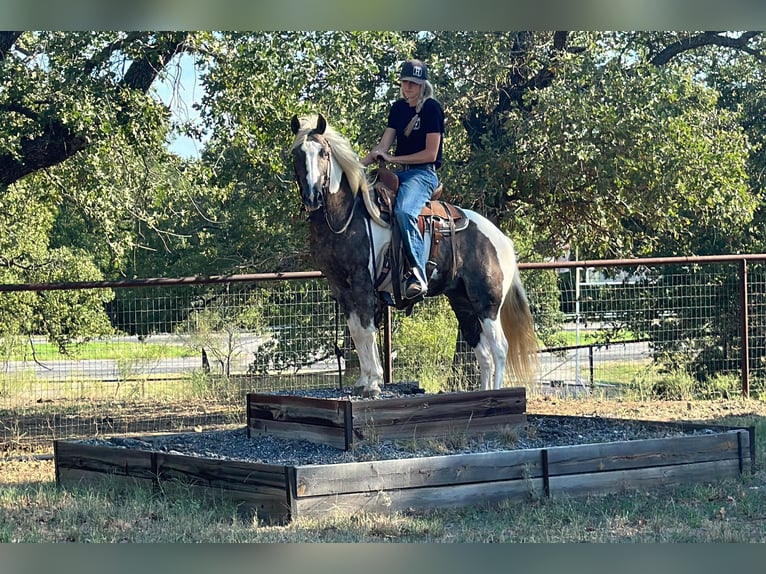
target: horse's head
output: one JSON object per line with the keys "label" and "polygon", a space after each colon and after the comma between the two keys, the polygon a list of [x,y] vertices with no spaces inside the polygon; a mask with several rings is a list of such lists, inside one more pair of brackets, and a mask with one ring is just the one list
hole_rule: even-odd
{"label": "horse's head", "polygon": [[317,118],[315,127],[303,128],[297,116],[292,117],[291,127],[296,139],[292,149],[295,177],[300,189],[302,202],[309,211],[314,211],[324,206],[327,195],[336,193],[339,189],[342,172],[337,166],[333,158],[331,145],[325,135],[327,124],[325,118],[320,114]]}

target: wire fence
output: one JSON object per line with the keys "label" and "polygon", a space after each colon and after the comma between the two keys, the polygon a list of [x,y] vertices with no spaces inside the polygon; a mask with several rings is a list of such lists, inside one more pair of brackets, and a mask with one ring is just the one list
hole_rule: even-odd
{"label": "wire fence", "polygon": [[[250,392],[353,386],[358,368],[344,319],[319,272],[300,273],[105,282],[0,286],[0,311],[5,319],[0,341],[0,451],[50,450],[52,439],[61,438],[205,430],[245,424],[245,395]],[[592,394],[654,400],[746,395],[761,396],[766,376],[766,256],[750,255],[715,258],[539,263],[520,265],[541,342],[540,371],[527,393],[567,395]],[[458,337],[457,323],[444,297],[420,302],[411,317],[394,311],[390,324],[391,352],[389,382],[416,381],[429,391],[476,389],[478,380],[475,359]],[[48,325],[48,333],[30,332],[24,319],[43,307],[52,310],[81,305],[97,292],[102,301],[101,333],[86,340],[75,336],[64,312],[60,324]]]}

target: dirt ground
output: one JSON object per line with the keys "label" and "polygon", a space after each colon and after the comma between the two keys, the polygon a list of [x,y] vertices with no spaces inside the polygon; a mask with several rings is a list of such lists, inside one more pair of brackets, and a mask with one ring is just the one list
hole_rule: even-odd
{"label": "dirt ground", "polygon": [[747,399],[692,401],[631,401],[619,399],[558,398],[554,397],[527,397],[527,412],[532,414],[582,416],[599,416],[609,418],[618,418],[663,421],[703,422],[725,424],[732,418],[750,416],[766,416],[766,401]]}

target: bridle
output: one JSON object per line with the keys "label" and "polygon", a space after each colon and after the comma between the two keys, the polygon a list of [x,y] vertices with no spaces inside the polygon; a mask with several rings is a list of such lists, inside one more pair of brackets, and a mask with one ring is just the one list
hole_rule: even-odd
{"label": "bridle", "polygon": [[324,171],[321,176],[321,183],[320,187],[321,199],[321,207],[324,211],[324,216],[328,227],[333,234],[340,235],[346,232],[352,221],[355,210],[355,201],[351,202],[350,210],[345,222],[340,229],[334,229],[330,221],[328,214],[326,197],[330,192],[330,183],[331,179],[330,174],[334,161],[332,153],[332,149],[328,141],[321,134],[315,133],[314,135],[322,146],[327,152],[328,169]]}

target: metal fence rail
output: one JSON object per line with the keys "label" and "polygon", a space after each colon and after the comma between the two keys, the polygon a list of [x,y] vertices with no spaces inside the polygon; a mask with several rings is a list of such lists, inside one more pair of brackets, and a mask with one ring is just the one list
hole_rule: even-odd
{"label": "metal fence rail", "polygon": [[[37,298],[67,296],[100,290],[109,295],[104,309],[111,331],[87,341],[52,342],[47,336],[6,325],[0,333],[0,451],[49,449],[53,438],[183,431],[244,424],[244,395],[253,391],[353,385],[355,365],[343,319],[319,272],[49,284],[0,285],[0,305],[6,313],[21,312]],[[530,393],[623,395],[646,399],[677,398],[687,392],[714,396],[761,393],[766,365],[766,284],[765,255],[566,262],[519,264],[540,332],[547,340],[540,353],[540,371]],[[457,345],[457,324],[444,297],[420,303],[411,317],[395,312],[381,333],[380,342],[390,337],[390,381],[416,380],[430,390],[476,388],[475,365],[471,353]]]}

